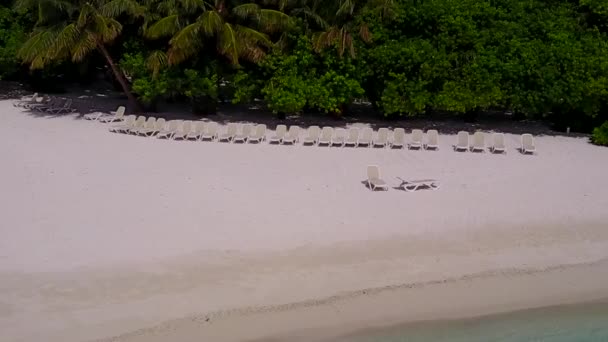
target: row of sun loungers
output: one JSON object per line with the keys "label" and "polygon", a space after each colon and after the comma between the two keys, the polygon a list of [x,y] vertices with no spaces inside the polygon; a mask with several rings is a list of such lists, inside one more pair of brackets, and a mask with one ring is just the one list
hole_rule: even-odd
{"label": "row of sun loungers", "polygon": [[[402,179],[398,177],[401,182],[397,187],[397,189],[402,189],[408,192],[412,192],[424,188],[428,189],[435,190],[439,189],[439,182],[433,179],[417,180],[407,181]],[[389,188],[388,184],[381,178],[379,167],[376,165],[369,165],[367,168],[367,179],[366,184],[369,189],[373,191],[380,190],[388,190]]]}
{"label": "row of sun loungers", "polygon": [[33,111],[42,112],[50,114],[61,114],[72,113],[76,111],[76,109],[72,108],[72,99],[67,99],[55,98],[41,97],[36,93],[31,96],[23,97],[19,100],[13,103],[14,106],[24,108]]}

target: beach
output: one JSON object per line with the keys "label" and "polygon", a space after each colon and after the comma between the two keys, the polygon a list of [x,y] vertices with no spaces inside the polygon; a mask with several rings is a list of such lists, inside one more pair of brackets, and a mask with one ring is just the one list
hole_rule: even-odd
{"label": "beach", "polygon": [[[4,341],[235,341],[321,339],[357,330],[415,321],[461,318],[552,305],[586,302],[608,298],[608,211],[607,180],[608,149],[588,144],[588,138],[544,135],[536,137],[537,156],[519,154],[519,135],[506,134],[507,155],[452,152],[455,134],[440,134],[438,151],[335,148],[171,141],[109,133],[106,125],[80,119],[77,114],[49,117],[32,115],[13,107],[10,101],[0,101],[0,151],[4,171],[0,181],[0,329]],[[440,190],[409,193],[395,189],[400,183],[397,177],[411,180],[434,178],[441,182]],[[365,187],[365,167],[378,164],[390,190],[373,192]]]}

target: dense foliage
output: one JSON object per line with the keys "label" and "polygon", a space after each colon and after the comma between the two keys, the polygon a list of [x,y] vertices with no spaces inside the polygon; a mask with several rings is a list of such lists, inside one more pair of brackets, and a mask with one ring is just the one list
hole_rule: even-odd
{"label": "dense foliage", "polygon": [[592,135],[591,139],[594,144],[608,146],[608,121],[604,122],[601,126],[595,128]]}
{"label": "dense foliage", "polygon": [[133,94],[147,110],[153,110],[159,100],[190,100],[195,112],[212,113],[223,89],[236,104],[261,100],[270,111],[279,115],[317,111],[336,116],[347,115],[347,109],[355,99],[367,98],[383,116],[421,116],[441,112],[470,116],[486,110],[514,111],[520,118],[545,118],[560,126],[587,131],[605,121],[608,96],[608,6],[605,0],[247,0],[17,0],[14,8],[0,7],[0,76],[15,73],[16,56],[33,69],[75,64],[91,69],[105,66],[127,95]]}

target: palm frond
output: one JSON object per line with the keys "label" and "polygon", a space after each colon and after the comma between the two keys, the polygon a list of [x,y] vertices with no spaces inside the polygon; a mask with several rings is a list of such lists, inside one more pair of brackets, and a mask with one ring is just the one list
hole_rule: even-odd
{"label": "palm frond", "polygon": [[168,62],[172,65],[180,63],[196,53],[202,46],[202,41],[200,36],[201,32],[201,23],[196,22],[187,26],[178,32],[170,41],[170,47],[168,53]]}
{"label": "palm frond", "polygon": [[168,57],[166,53],[159,50],[157,50],[152,52],[146,61],[146,64],[149,69],[153,71],[153,77],[157,76],[160,70],[168,65]]}
{"label": "palm frond", "polygon": [[91,33],[95,34],[98,39],[103,43],[108,43],[112,41],[119,35],[122,30],[122,26],[117,20],[99,15],[97,15],[93,17],[94,24]]}
{"label": "palm frond", "polygon": [[268,48],[273,46],[273,44],[269,37],[265,34],[256,30],[252,29],[248,27],[238,25],[235,29],[235,36],[237,37],[237,41],[241,43],[246,44],[258,46],[263,46]]}
{"label": "palm frond", "polygon": [[369,43],[372,41],[372,37],[371,33],[367,24],[363,24],[360,26],[359,33],[359,34],[361,38],[365,43]]}
{"label": "palm frond", "polygon": [[201,15],[197,21],[201,24],[202,31],[206,36],[210,37],[215,35],[220,32],[223,28],[224,21],[221,16],[217,11],[206,11]]}
{"label": "palm frond", "polygon": [[189,14],[193,13],[204,8],[205,2],[204,0],[179,0],[180,3],[185,12]]}
{"label": "palm frond", "polygon": [[236,33],[232,25],[228,23],[224,23],[221,33],[218,40],[218,48],[219,52],[225,56],[230,60],[233,65],[238,65],[239,50]]}
{"label": "palm frond", "polygon": [[250,19],[259,20],[260,11],[260,7],[257,4],[253,3],[248,3],[240,5],[234,7],[232,11],[233,14],[243,19]]}
{"label": "palm frond", "polygon": [[102,5],[104,6],[99,7],[99,11],[102,15],[113,18],[117,17],[122,14],[127,14],[134,17],[138,17],[144,15],[145,8],[136,1],[132,0],[112,0]]}
{"label": "palm frond", "polygon": [[352,16],[354,12],[354,10],[355,4],[353,0],[342,0],[342,1],[338,10],[336,13],[336,17],[345,17]]}
{"label": "palm frond", "polygon": [[80,39],[73,44],[71,48],[72,61],[77,62],[81,61],[92,51],[96,49],[96,41],[94,35],[90,34],[85,34],[80,36]]}
{"label": "palm frond", "polygon": [[340,35],[340,31],[337,27],[333,26],[327,30],[322,32],[315,33],[313,36],[313,46],[316,51],[319,52],[335,43]]}
{"label": "palm frond", "polygon": [[17,52],[17,57],[25,63],[30,64],[31,69],[41,68],[45,66],[49,57],[56,54],[55,47],[55,42],[58,32],[51,30],[44,30],[35,34],[26,41]]}
{"label": "palm frond", "polygon": [[179,17],[178,15],[173,15],[166,17],[159,20],[155,23],[148,27],[145,31],[144,36],[149,39],[157,39],[161,37],[169,36],[173,35],[179,31],[181,27]]}
{"label": "palm frond", "polygon": [[91,17],[96,11],[96,10],[91,4],[87,3],[86,3],[81,7],[80,12],[78,18],[76,22],[79,28],[80,27],[85,27],[88,23],[90,19],[90,15]]}
{"label": "palm frond", "polygon": [[65,26],[58,34],[55,38],[54,50],[58,53],[61,51],[70,51],[74,45],[80,40],[81,32],[75,23]]}
{"label": "palm frond", "polygon": [[326,30],[329,26],[329,25],[320,15],[313,11],[307,8],[298,8],[293,11],[293,14],[297,16],[302,16],[305,20],[313,23],[319,28],[322,30]]}
{"label": "palm frond", "polygon": [[293,24],[292,19],[290,16],[280,11],[267,9],[261,9],[259,15],[259,25],[263,31],[271,33],[276,32],[283,31],[290,27]]}

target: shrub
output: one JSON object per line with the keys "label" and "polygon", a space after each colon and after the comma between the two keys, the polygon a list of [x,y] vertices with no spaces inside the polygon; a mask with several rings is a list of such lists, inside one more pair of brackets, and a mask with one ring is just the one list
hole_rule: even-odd
{"label": "shrub", "polygon": [[592,135],[591,140],[593,144],[608,146],[608,121],[604,122],[601,126],[595,128]]}

